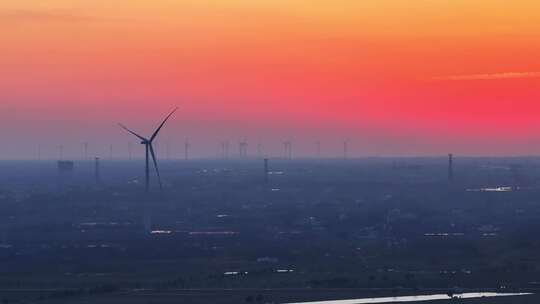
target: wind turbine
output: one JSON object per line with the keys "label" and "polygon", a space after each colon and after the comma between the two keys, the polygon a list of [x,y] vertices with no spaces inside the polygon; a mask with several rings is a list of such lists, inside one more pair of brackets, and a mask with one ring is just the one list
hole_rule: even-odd
{"label": "wind turbine", "polygon": [[130,140],[128,143],[128,156],[129,160],[132,160],[132,143]]}
{"label": "wind turbine", "polygon": [[146,156],[145,161],[146,166],[145,167],[145,188],[148,193],[149,189],[149,178],[150,173],[149,156],[151,155],[156,172],[160,189],[163,187],[161,181],[158,167],[155,153],[152,144],[161,129],[167,121],[173,114],[178,108],[178,107],[169,113],[152,135],[149,139],[142,136],[129,129],[125,125],[119,124],[123,129],[139,138],[141,140],[141,144],[145,145]]}
{"label": "wind turbine", "polygon": [[261,142],[258,142],[257,147],[257,152],[258,158],[262,158],[262,151],[263,147]]}
{"label": "wind turbine", "polygon": [[287,140],[283,142],[284,147],[285,151],[285,158],[292,159],[292,142],[291,140]]}
{"label": "wind turbine", "polygon": [[222,158],[224,159],[228,159],[229,155],[229,141],[223,141],[221,142],[222,152]]}
{"label": "wind turbine", "polygon": [[83,160],[85,160],[85,162],[88,158],[88,142],[84,142],[83,145],[83,150],[84,148],[83,155]]}
{"label": "wind turbine", "polygon": [[187,161],[189,157],[189,149],[191,146],[191,145],[187,138],[184,143],[184,160],[186,160]]}
{"label": "wind turbine", "polygon": [[240,158],[246,158],[247,156],[247,152],[248,144],[246,140],[244,139],[239,142],[239,150]]}

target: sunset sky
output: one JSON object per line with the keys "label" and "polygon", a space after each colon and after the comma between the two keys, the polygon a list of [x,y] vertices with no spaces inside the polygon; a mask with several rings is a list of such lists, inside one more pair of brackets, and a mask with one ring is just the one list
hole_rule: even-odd
{"label": "sunset sky", "polygon": [[[277,155],[282,151],[281,140],[292,139],[298,154],[314,154],[314,141],[321,139],[325,155],[338,155],[341,141],[349,138],[351,155],[440,155],[450,152],[463,155],[540,155],[540,3],[536,0],[124,0],[2,0],[0,8],[0,158],[35,158],[39,144],[44,157],[57,158],[57,145],[64,145],[66,157],[79,158],[82,143],[88,140],[92,155],[105,156],[111,143],[116,157],[126,156],[127,142],[135,140],[116,125],[121,122],[144,134],[149,134],[162,117],[176,105],[181,109],[160,136],[160,148],[167,139],[171,142],[171,153],[180,155],[182,143],[186,137],[193,143],[193,152],[200,156],[217,155],[219,140],[230,140],[235,152],[238,139],[247,138],[253,154],[257,141],[262,142],[268,154]],[[142,145],[136,152],[142,156]]]}

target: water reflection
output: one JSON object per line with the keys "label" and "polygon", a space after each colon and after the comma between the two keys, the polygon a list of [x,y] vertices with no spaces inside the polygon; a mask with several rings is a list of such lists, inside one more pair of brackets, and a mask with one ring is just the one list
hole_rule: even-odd
{"label": "water reflection", "polygon": [[[450,299],[450,296],[446,294],[435,294],[431,295],[402,296],[394,297],[365,298],[357,299],[339,300],[317,301],[306,302],[288,303],[289,304],[357,304],[380,303],[388,303],[411,302],[415,302],[437,300],[446,300]],[[491,297],[510,296],[518,296],[529,295],[532,293],[506,293],[484,292],[478,292],[474,293],[466,293],[458,294],[454,295],[454,298],[466,299],[479,298]]]}
{"label": "water reflection", "polygon": [[488,187],[476,189],[467,189],[468,192],[510,192],[514,190],[514,187],[506,186],[500,186],[498,187]]}

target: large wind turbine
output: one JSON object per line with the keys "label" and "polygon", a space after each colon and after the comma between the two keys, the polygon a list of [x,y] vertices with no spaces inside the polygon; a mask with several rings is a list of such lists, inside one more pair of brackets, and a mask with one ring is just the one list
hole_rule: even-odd
{"label": "large wind turbine", "polygon": [[150,138],[148,139],[140,135],[129,129],[122,124],[118,124],[125,130],[139,138],[141,140],[141,144],[145,145],[146,159],[145,157],[146,162],[145,171],[145,187],[146,191],[149,191],[149,178],[150,173],[149,156],[151,155],[156,172],[160,189],[163,187],[161,181],[155,153],[152,144],[161,129],[167,121],[173,114],[178,108],[176,108],[168,114],[163,121],[159,126],[154,132]]}

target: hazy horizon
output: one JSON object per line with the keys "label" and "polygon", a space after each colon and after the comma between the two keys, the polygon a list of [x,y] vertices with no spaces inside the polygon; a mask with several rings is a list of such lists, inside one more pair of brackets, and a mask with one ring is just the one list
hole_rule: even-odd
{"label": "hazy horizon", "polygon": [[452,2],[391,0],[341,1],[329,5],[323,0],[277,1],[213,0],[132,2],[123,0],[112,3],[22,0],[0,3],[0,35],[3,39],[0,84],[0,133],[3,142],[0,159],[35,158],[38,144],[45,147],[42,154],[54,158],[57,145],[65,145],[66,157],[75,158],[80,155],[80,144],[89,142],[94,155],[107,156],[110,143],[116,145],[119,154],[133,138],[116,126],[121,122],[142,133],[150,131],[167,111],[176,106],[181,108],[160,135],[160,141],[172,140],[178,155],[185,137],[193,142],[193,154],[202,157],[216,156],[222,139],[234,142],[247,137],[252,155],[258,139],[271,147],[270,154],[277,155],[282,151],[281,141],[291,139],[296,142],[294,154],[309,155],[314,153],[312,142],[320,140],[328,157],[341,155],[341,140],[350,139],[350,155],[439,155],[451,152],[464,155],[540,155],[540,121],[537,117],[540,77],[538,33],[540,29],[535,17],[539,5],[532,0],[506,1],[457,0]]}

